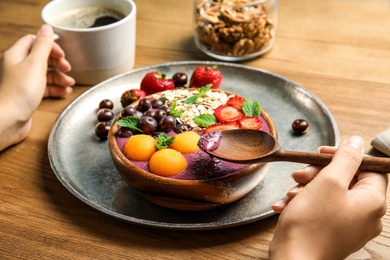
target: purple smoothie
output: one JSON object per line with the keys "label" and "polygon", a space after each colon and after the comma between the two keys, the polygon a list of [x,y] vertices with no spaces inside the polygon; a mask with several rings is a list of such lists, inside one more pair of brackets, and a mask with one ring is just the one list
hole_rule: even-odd
{"label": "purple smoothie", "polygon": [[[197,152],[184,154],[183,155],[186,159],[188,164],[186,168],[181,172],[173,176],[167,177],[174,179],[191,180],[195,180],[210,179],[220,177],[231,174],[240,170],[248,166],[248,164],[241,164],[233,163],[218,159],[210,156],[205,152],[200,149]],[[148,166],[148,161],[139,161],[129,160],[134,164],[140,168],[146,171],[150,172]],[[123,147],[126,142],[128,138],[115,137],[119,148],[123,153]],[[267,132],[269,132],[269,127],[265,119],[261,116],[259,116],[262,122],[262,127],[260,130]],[[176,135],[172,130],[168,135]]]}
{"label": "purple smoothie", "polygon": [[222,131],[212,131],[212,132],[205,134],[203,134],[198,142],[198,144],[199,148],[207,153],[215,150],[219,147],[222,137]]}

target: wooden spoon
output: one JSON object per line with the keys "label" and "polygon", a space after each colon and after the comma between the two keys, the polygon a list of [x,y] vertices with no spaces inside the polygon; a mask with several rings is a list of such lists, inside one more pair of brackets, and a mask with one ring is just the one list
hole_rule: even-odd
{"label": "wooden spoon", "polygon": [[[201,149],[213,156],[231,162],[248,164],[279,161],[285,161],[311,164],[321,166],[327,166],[331,161],[333,155],[310,152],[305,152],[284,150],[273,136],[268,133],[263,131],[244,129],[233,129],[235,130],[218,131],[203,135],[199,142]],[[364,158],[358,170],[382,173],[390,173],[390,158],[374,157],[364,157]]]}

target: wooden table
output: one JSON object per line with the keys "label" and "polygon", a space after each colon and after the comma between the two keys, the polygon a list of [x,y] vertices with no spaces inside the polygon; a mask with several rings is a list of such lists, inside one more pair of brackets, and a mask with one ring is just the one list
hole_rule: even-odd
{"label": "wooden table", "polygon": [[[49,133],[59,113],[74,99],[89,87],[76,86],[73,93],[67,98],[55,100],[44,100],[34,115],[32,131],[25,141],[0,153],[0,259],[159,259],[243,259],[252,258],[267,259],[268,249],[278,217],[274,216],[254,223],[221,230],[183,232],[146,228],[122,222],[89,207],[68,192],[55,177],[48,160],[47,145]],[[366,142],[366,152],[375,154],[369,144],[373,137],[390,126],[390,2],[383,0],[295,0],[280,0],[279,5],[279,27],[276,43],[272,51],[260,58],[242,64],[268,70],[288,78],[304,86],[322,100],[329,108],[338,123],[342,141],[354,134],[362,136]],[[136,67],[174,61],[197,60],[211,60],[194,47],[192,33],[192,0],[151,0],[147,1],[135,0],[138,7],[137,28]],[[0,52],[4,51],[23,35],[36,32],[41,24],[40,12],[47,0],[0,0]],[[390,211],[383,217],[384,229],[381,235],[370,242],[349,259],[390,259]]]}

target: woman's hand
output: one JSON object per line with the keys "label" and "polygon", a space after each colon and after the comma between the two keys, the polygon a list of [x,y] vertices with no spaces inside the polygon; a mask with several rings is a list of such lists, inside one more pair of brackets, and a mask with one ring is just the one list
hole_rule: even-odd
{"label": "woman's hand", "polygon": [[386,192],[388,181],[388,175],[370,172],[357,172],[364,155],[363,140],[359,137],[353,136],[337,149],[332,147],[320,147],[320,153],[335,153],[332,162],[322,169],[315,166],[311,166],[293,173],[294,180],[298,182],[298,186],[292,189],[283,200],[272,207],[277,212],[282,212],[276,229],[274,238],[270,246],[270,259],[342,259],[361,248],[370,240],[379,235],[382,229],[381,217],[386,213]]}
{"label": "woman's hand", "polygon": [[69,63],[65,58],[65,54],[58,44],[54,42],[53,29],[47,25],[43,25],[36,36],[32,35],[26,35],[20,39],[4,53],[0,60],[0,99],[1,105],[0,148],[1,150],[24,139],[27,135],[31,126],[31,117],[33,113],[37,108],[43,97],[61,97],[69,94],[72,90],[71,86],[75,83],[74,79],[63,73],[72,69]]}

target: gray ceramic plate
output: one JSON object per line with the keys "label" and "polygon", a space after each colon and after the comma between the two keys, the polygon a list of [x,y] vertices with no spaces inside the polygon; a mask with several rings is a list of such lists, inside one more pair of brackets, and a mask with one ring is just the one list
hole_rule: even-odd
{"label": "gray ceramic plate", "polygon": [[[201,212],[183,212],[164,208],[150,203],[139,196],[122,181],[110,158],[107,141],[99,141],[94,134],[97,108],[100,101],[107,98],[113,100],[115,115],[121,111],[120,96],[125,90],[138,87],[145,74],[151,71],[159,70],[170,76],[177,72],[185,72],[189,77],[198,65],[217,65],[224,77],[221,89],[234,92],[258,101],[274,120],[278,130],[280,143],[284,148],[305,151],[315,151],[319,145],[338,145],[339,135],[335,120],[324,104],[316,97],[304,88],[285,78],[259,69],[228,63],[195,61],[193,62],[177,62],[157,65],[136,69],[103,82],[88,90],[71,103],[60,115],[51,132],[48,146],[50,163],[58,179],[72,194],[90,206],[106,214],[127,222],[151,227],[194,230],[223,228],[251,222],[273,215],[271,205],[283,197],[287,191],[296,184],[290,177],[291,172],[304,166],[303,165],[282,162],[272,163],[264,180],[247,196],[235,203],[213,210]],[[298,118],[306,118],[310,124],[310,130],[303,136],[294,136],[291,131],[291,123]]]}

